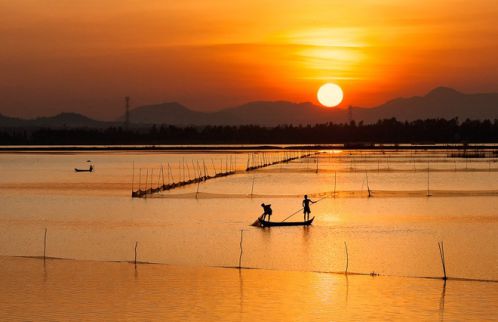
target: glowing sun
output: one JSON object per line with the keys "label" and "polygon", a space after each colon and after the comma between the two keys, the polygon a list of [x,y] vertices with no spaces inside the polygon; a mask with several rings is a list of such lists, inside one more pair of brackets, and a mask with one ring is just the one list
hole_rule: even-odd
{"label": "glowing sun", "polygon": [[329,107],[334,107],[338,105],[342,102],[343,98],[343,93],[342,89],[338,85],[331,83],[326,83],[320,87],[317,93],[317,98],[320,103],[324,106]]}

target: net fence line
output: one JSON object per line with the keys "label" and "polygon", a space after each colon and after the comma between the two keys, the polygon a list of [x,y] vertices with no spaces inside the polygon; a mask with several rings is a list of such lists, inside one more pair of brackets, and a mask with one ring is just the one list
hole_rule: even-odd
{"label": "net fence line", "polygon": [[[493,197],[498,196],[498,190],[346,190],[342,191],[329,191],[310,193],[306,194],[312,198],[321,198],[325,197],[332,198],[367,198],[371,197],[390,198],[398,197],[407,198],[412,197],[416,198],[425,197],[476,197]],[[238,199],[281,198],[302,198],[303,193],[295,194],[266,194],[228,193],[206,192],[190,192],[186,193],[178,193],[156,194],[150,198],[183,199],[207,199],[230,198]]]}
{"label": "net fence line", "polygon": [[315,168],[270,168],[257,170],[254,172],[263,174],[278,173],[328,173],[332,174],[337,173],[352,173],[357,172],[366,173],[364,172],[373,173],[406,173],[421,172],[423,173],[428,171],[445,173],[452,172],[498,172],[498,168],[490,168],[486,167],[480,168],[429,168],[410,168],[412,169],[388,168],[384,167],[378,168],[355,168],[357,167],[350,168],[346,166],[340,169],[335,168],[331,169],[318,168],[318,170]]}

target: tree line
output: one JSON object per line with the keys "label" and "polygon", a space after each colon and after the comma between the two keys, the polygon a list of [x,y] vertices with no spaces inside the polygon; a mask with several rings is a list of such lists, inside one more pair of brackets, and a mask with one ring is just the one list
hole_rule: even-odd
{"label": "tree line", "polygon": [[471,142],[490,143],[498,142],[498,120],[466,120],[462,122],[455,118],[450,120],[440,119],[419,120],[408,122],[401,122],[392,118],[381,120],[372,124],[357,123],[353,121],[347,124],[341,124],[329,123],[303,126],[285,125],[273,127],[266,127],[253,125],[233,126],[189,126],[155,125],[148,127],[134,127],[127,129],[123,127],[111,127],[103,129],[91,128],[8,128],[0,129],[0,145],[102,145],[125,144],[262,144],[270,143],[275,144],[316,144],[339,143],[449,143]]}

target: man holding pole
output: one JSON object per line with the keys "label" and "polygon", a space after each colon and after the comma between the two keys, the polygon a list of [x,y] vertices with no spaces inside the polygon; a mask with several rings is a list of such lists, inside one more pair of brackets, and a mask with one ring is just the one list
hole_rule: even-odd
{"label": "man holding pole", "polygon": [[309,216],[311,212],[310,207],[310,203],[316,203],[310,199],[309,200],[307,194],[306,196],[305,194],[304,199],[302,202],[304,217],[304,221],[305,221],[309,220]]}

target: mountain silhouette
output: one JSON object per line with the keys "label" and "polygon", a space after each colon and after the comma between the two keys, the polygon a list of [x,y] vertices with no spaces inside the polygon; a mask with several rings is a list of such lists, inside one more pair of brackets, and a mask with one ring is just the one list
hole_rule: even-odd
{"label": "mountain silhouette", "polygon": [[[130,120],[133,126],[160,124],[183,126],[191,125],[195,126],[212,125],[253,125],[272,126],[292,124],[297,125],[308,125],[321,124],[329,122],[338,123],[348,122],[348,110],[343,108],[339,109],[320,107],[309,102],[301,103],[296,103],[285,101],[257,101],[213,112],[204,112],[192,110],[180,103],[174,102],[143,106],[135,108],[130,111]],[[417,96],[406,98],[397,98],[372,108],[352,107],[352,117],[356,122],[373,123],[380,119],[395,118],[401,121],[411,121],[419,119],[429,119],[438,118],[451,119],[457,117],[461,120],[470,119],[479,120],[488,119],[493,120],[498,118],[498,93],[488,93],[466,94],[447,87],[437,87],[423,96]],[[122,125],[124,120],[124,114],[114,122],[105,122],[92,119],[78,113],[62,113],[52,117],[41,117],[27,120],[0,115],[0,127],[88,127],[99,128]]]}
{"label": "mountain silhouette", "polygon": [[424,96],[418,96],[407,98],[400,98],[390,101],[371,109],[353,109],[353,118],[356,120],[362,120],[368,123],[381,119],[390,118],[394,117],[401,121],[410,121],[418,119],[440,118],[449,119],[457,117],[461,120],[470,119],[493,119],[498,118],[498,93],[472,94],[465,94],[450,88],[444,87],[437,87]]}
{"label": "mountain silhouette", "polygon": [[96,128],[107,127],[113,123],[95,120],[78,113],[61,113],[51,117],[40,117],[33,119],[24,119],[8,117],[0,114],[0,127],[46,127],[50,128],[69,127],[83,127]]}
{"label": "mountain silhouette", "polygon": [[[135,108],[130,111],[130,119],[133,123],[144,124],[162,124],[185,125],[196,125],[209,123],[208,120],[209,113],[199,112],[191,110],[184,106],[176,102],[168,102],[170,103],[165,103],[153,105],[148,105]],[[118,119],[121,123],[125,118],[123,116]]]}
{"label": "mountain silhouette", "polygon": [[[348,109],[330,109],[317,106],[311,103],[295,103],[284,101],[256,101],[214,112],[197,112],[177,103],[169,103],[139,107],[130,112],[132,122],[181,125],[245,125],[252,124],[256,125],[273,126],[287,124],[301,125],[324,123],[328,122],[343,123],[348,121]],[[465,94],[446,87],[437,87],[429,92],[424,96],[416,96],[408,98],[398,98],[372,108],[351,107],[353,119],[357,122],[373,123],[380,119],[395,118],[401,121],[410,121],[419,119],[438,118],[451,119],[457,117],[462,120],[468,119],[493,119],[498,118],[498,93],[472,94]]]}

